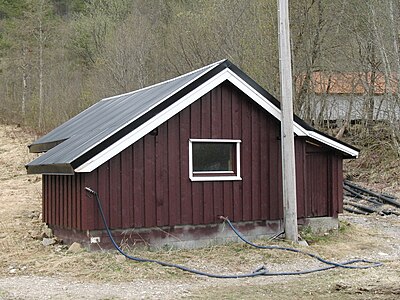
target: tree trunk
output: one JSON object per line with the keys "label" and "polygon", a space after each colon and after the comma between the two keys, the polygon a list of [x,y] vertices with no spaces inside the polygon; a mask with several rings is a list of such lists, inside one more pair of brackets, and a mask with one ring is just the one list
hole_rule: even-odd
{"label": "tree trunk", "polygon": [[43,33],[43,22],[42,17],[44,1],[41,1],[40,6],[39,28],[39,82],[39,107],[38,124],[39,130],[42,130],[43,124],[43,117],[44,101],[43,80],[44,64],[43,51],[45,40],[46,39]]}
{"label": "tree trunk", "polygon": [[396,65],[397,70],[397,74],[395,79],[397,82],[396,89],[389,92],[393,95],[392,107],[391,108],[392,116],[389,116],[391,125],[392,139],[396,150],[397,148],[397,154],[400,158],[400,145],[399,147],[400,134],[398,130],[399,122],[398,118],[400,118],[397,112],[399,111],[400,107],[399,97],[400,89],[400,58],[398,46],[398,32],[396,32],[397,27],[395,23],[393,4],[393,0],[389,0],[389,11],[391,23],[391,33],[392,35],[395,58],[394,60]]}

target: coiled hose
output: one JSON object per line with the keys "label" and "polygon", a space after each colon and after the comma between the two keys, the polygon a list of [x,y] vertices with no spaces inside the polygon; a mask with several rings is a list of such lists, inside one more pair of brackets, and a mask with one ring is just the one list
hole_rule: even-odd
{"label": "coiled hose", "polygon": [[[138,262],[144,262],[155,263],[167,267],[176,268],[193,274],[215,278],[241,278],[261,276],[272,276],[295,275],[299,275],[317,272],[339,267],[341,268],[362,269],[381,266],[383,263],[360,259],[351,260],[341,263],[339,263],[328,261],[314,254],[292,248],[275,246],[265,246],[257,245],[245,239],[243,236],[226,217],[221,217],[221,219],[225,220],[238,237],[247,244],[260,249],[271,249],[287,251],[304,254],[318,260],[323,263],[329,266],[309,270],[285,272],[270,272],[263,266],[258,268],[251,273],[220,275],[222,274],[214,274],[192,269],[181,265],[150,259],[131,256],[123,251],[117,244],[114,239],[105,217],[98,194],[97,192],[88,187],[84,187],[86,191],[95,196],[100,214],[110,240],[117,251],[128,259]],[[369,264],[364,266],[350,266],[356,263],[364,263]]]}

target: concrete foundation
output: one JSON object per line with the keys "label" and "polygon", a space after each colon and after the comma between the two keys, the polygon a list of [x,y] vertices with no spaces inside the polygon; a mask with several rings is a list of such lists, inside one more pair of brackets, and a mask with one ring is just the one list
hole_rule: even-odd
{"label": "concrete foundation", "polygon": [[[199,225],[190,225],[167,227],[144,228],[136,229],[112,230],[112,234],[118,245],[124,245],[146,247],[157,249],[166,247],[171,248],[198,248],[211,246],[228,242],[238,242],[239,238],[226,223],[219,223],[221,224]],[[113,246],[105,230],[98,230],[82,232],[55,228],[52,228],[56,236],[66,244],[70,244],[74,242],[79,242],[85,247],[91,250],[104,249],[111,249]],[[263,238],[267,238],[283,231],[283,226],[282,221],[272,221],[240,222],[233,224],[247,239],[252,240]]]}
{"label": "concrete foundation", "polygon": [[[146,247],[156,249],[168,247],[169,248],[197,248],[204,247],[231,242],[238,242],[239,238],[231,229],[228,224],[220,223],[221,224],[199,225],[188,225],[168,227],[143,228],[135,229],[136,228],[112,230],[112,233],[118,245],[128,245],[131,247]],[[53,230],[54,234],[66,244],[71,244],[74,242],[79,242],[89,250],[112,249],[113,246],[105,230],[81,231],[61,229],[54,227]],[[246,239],[253,240],[263,238],[269,238],[284,231],[283,220],[277,220],[275,221],[264,221],[242,222],[234,223],[234,225],[243,235]],[[311,228],[312,232],[321,233],[331,230],[338,229],[339,222],[337,218],[326,217],[318,218],[303,219],[299,220],[299,226],[306,226]]]}
{"label": "concrete foundation", "polygon": [[302,226],[309,227],[311,230],[311,232],[318,234],[327,232],[333,230],[338,230],[339,226],[339,222],[338,218],[328,217],[319,217],[315,218],[307,218]]}

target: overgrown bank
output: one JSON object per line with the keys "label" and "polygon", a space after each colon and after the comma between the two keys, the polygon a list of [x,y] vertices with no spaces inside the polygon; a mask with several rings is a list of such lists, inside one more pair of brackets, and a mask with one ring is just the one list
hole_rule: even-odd
{"label": "overgrown bank", "polygon": [[358,159],[347,161],[344,166],[345,175],[346,179],[357,181],[370,185],[375,185],[380,189],[387,189],[388,193],[391,189],[395,189],[398,185],[398,179],[400,175],[400,149],[393,140],[390,127],[384,123],[377,123],[369,128],[359,124],[351,126],[344,136],[344,140],[360,149],[360,155]]}

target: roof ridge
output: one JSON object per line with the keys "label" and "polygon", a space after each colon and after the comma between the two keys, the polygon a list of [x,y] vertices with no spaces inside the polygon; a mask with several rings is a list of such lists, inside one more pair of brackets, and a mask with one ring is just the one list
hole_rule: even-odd
{"label": "roof ridge", "polygon": [[166,83],[174,81],[183,77],[211,67],[214,66],[214,67],[226,61],[228,61],[227,59],[223,59],[221,60],[213,63],[198,69],[192,71],[167,80],[148,86],[132,91],[125,93],[112,96],[101,99],[100,101],[105,101],[110,100],[124,96],[132,95],[138,92],[140,92]]}

